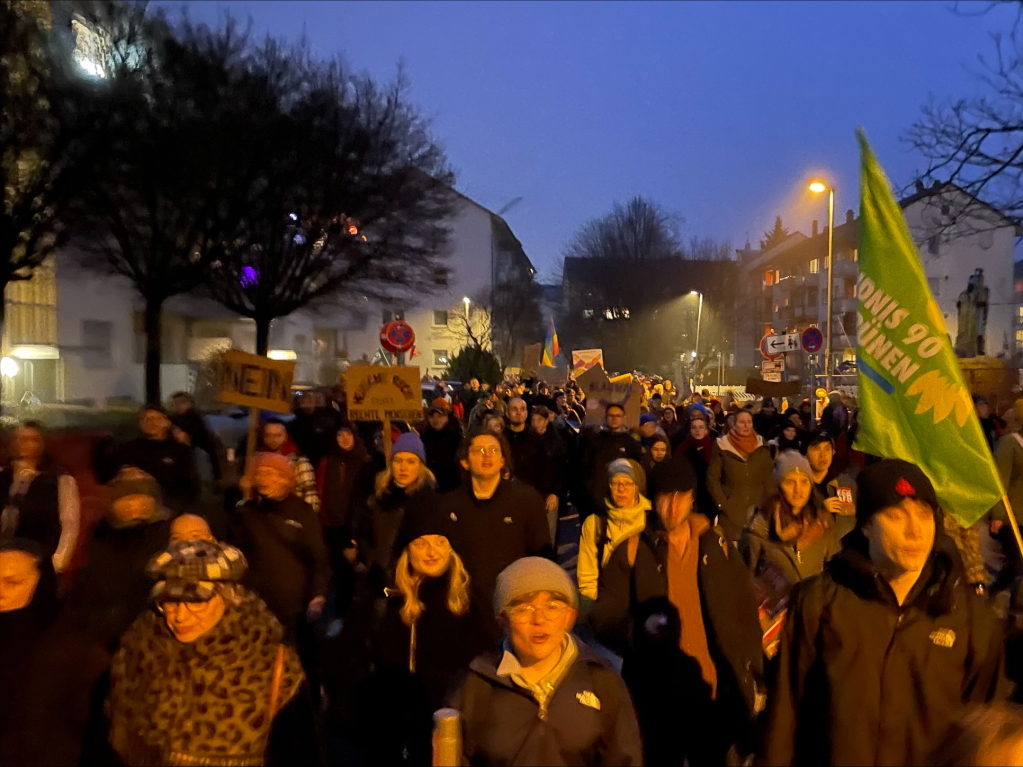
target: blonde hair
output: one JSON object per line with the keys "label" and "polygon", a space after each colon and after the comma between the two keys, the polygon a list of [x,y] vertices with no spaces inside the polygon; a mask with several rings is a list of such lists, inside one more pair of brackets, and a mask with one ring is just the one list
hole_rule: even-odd
{"label": "blonde hair", "polygon": [[[425,488],[432,488],[436,486],[436,478],[432,471],[428,468],[424,462],[420,461],[419,475],[411,484],[404,489],[407,494],[413,494]],[[389,464],[386,469],[378,474],[375,480],[375,496],[379,499],[383,497],[393,478],[393,471]]]}
{"label": "blonde hair", "polygon": [[[396,566],[395,581],[397,588],[404,597],[404,603],[400,610],[401,619],[410,628],[423,613],[425,606],[418,596],[418,591],[424,577],[412,570],[407,546],[399,558]],[[447,607],[452,614],[459,616],[466,614],[469,607],[469,575],[461,559],[452,548],[448,567],[449,581],[447,599]]]}

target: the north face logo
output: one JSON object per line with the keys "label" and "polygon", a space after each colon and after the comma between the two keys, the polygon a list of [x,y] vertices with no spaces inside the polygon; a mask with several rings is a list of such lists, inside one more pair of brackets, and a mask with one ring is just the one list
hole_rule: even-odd
{"label": "the north face logo", "polygon": [[929,637],[933,643],[937,646],[945,648],[949,648],[953,647],[956,637],[955,633],[952,629],[943,628],[932,632]]}

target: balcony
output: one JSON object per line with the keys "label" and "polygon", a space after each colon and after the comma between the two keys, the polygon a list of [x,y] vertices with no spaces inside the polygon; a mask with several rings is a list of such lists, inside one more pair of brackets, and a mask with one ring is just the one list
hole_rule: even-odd
{"label": "balcony", "polygon": [[858,263],[851,261],[840,261],[836,260],[833,264],[833,277],[858,277]]}

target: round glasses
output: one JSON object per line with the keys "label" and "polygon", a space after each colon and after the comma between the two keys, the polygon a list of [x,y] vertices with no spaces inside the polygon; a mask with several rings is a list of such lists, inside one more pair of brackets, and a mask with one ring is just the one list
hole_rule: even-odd
{"label": "round glasses", "polygon": [[560,602],[552,602],[543,605],[537,606],[530,604],[521,605],[511,608],[507,614],[512,623],[523,624],[532,622],[534,614],[538,613],[544,621],[554,621],[561,617],[568,608],[567,604]]}

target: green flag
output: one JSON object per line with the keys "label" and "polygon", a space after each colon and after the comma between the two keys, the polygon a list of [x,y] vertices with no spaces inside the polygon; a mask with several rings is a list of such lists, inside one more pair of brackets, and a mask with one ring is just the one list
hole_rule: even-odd
{"label": "green flag", "polygon": [[918,252],[888,180],[860,129],[857,133],[862,153],[858,301],[859,428],[854,447],[877,456],[903,459],[919,465],[933,482],[942,507],[964,525],[971,525],[1001,500],[1003,492],[995,463],[985,440],[949,338],[941,311],[930,291]]}

